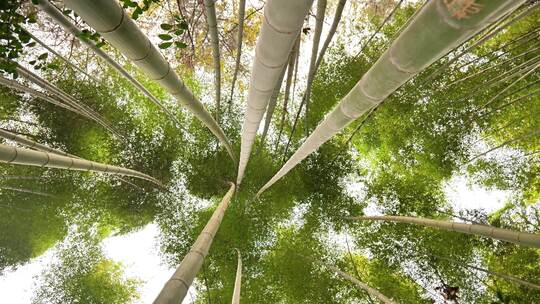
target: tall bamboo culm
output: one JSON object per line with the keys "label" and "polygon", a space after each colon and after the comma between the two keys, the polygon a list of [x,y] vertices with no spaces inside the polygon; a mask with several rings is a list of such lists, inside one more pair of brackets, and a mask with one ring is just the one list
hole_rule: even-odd
{"label": "tall bamboo culm", "polygon": [[374,297],[383,303],[388,304],[397,304],[393,300],[389,298],[376,289],[364,283],[350,275],[338,269],[337,267],[319,262],[317,264],[321,265],[330,270],[334,272],[339,276],[347,281],[352,283],[360,289],[364,291],[370,295]]}
{"label": "tall bamboo culm", "polygon": [[241,283],[242,271],[242,260],[240,251],[237,249],[238,260],[237,265],[237,269],[236,273],[235,282],[232,299],[232,304],[239,304],[240,302]]}
{"label": "tall bamboo culm", "polygon": [[368,221],[382,221],[406,223],[441,229],[451,231],[487,237],[517,244],[527,246],[540,248],[540,235],[531,233],[515,231],[507,229],[498,228],[487,225],[469,224],[443,220],[437,220],[404,216],[363,216],[359,217],[350,217],[351,220]]}
{"label": "tall bamboo culm", "polygon": [[240,185],[247,165],[259,126],[280,75],[288,61],[288,58],[297,37],[313,0],[301,0],[297,1],[281,0],[269,0],[265,5],[263,22],[256,46],[255,56],[253,63],[247,101],[247,107],[242,128],[240,157],[236,184]]}
{"label": "tall bamboo culm", "polygon": [[216,112],[215,116],[215,120],[219,123],[220,112],[221,108],[221,64],[220,55],[219,40],[216,15],[215,4],[214,5],[215,0],[204,0],[205,10],[210,40],[210,42],[212,45],[212,52],[214,67],[214,74],[215,96]]}
{"label": "tall bamboo culm", "polygon": [[187,87],[163,56],[115,0],[65,0],[66,6],[72,9],[90,26],[98,32],[109,42],[143,71],[148,77],[161,85],[184,106],[188,108],[220,141],[224,145],[232,160],[236,162],[236,157],[227,137],[216,121]]}
{"label": "tall bamboo culm", "polygon": [[[495,22],[501,17],[521,5],[525,1],[497,0],[482,0],[477,3],[481,8],[477,9],[473,13],[456,10],[450,3],[442,0],[428,2],[418,14],[370,69],[364,74],[356,85],[325,118],[284,165],[258,192],[257,197],[284,176],[301,161],[353,121],[370,109],[383,101],[403,84],[437,60],[487,26]],[[467,14],[467,18],[463,18],[463,12]]]}
{"label": "tall bamboo culm", "polygon": [[66,32],[68,32],[78,39],[81,43],[85,45],[106,62],[110,66],[117,71],[137,88],[141,92],[146,96],[174,121],[175,123],[180,124],[180,123],[174,114],[169,110],[154,96],[138,81],[131,75],[119,64],[110,57],[91,40],[83,38],[82,31],[78,28],[61,12],[47,0],[36,0],[36,6],[43,11],[58,24],[63,27]]}
{"label": "tall bamboo culm", "polygon": [[235,185],[230,182],[230,189],[225,195],[191,248],[184,258],[175,272],[165,285],[153,303],[156,304],[180,304],[187,294],[188,290],[200,269],[208,253],[214,238],[218,230],[231,199],[235,192]]}
{"label": "tall bamboo culm", "polygon": [[0,162],[11,164],[15,164],[72,170],[98,172],[110,174],[130,176],[150,181],[160,187],[164,187],[157,179],[137,171],[116,166],[109,165],[78,158],[58,155],[58,154],[46,152],[30,150],[31,149],[18,148],[0,143]]}

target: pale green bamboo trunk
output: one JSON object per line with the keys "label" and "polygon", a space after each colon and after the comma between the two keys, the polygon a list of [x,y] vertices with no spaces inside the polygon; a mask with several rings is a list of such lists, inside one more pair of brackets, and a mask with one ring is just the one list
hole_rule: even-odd
{"label": "pale green bamboo trunk", "polygon": [[233,293],[232,300],[232,304],[239,304],[240,302],[241,283],[242,271],[242,260],[241,255],[239,250],[237,250],[238,259],[237,266],[237,270],[235,279],[235,283]]}
{"label": "pale green bamboo trunk", "polygon": [[305,101],[305,114],[304,118],[305,124],[305,128],[306,132],[309,132],[309,111],[311,95],[311,89],[313,81],[315,76],[316,70],[316,65],[318,54],[319,45],[322,31],[324,23],[325,11],[326,13],[327,0],[317,0],[316,22],[312,46],[312,50],[311,54],[309,70],[308,74],[308,78],[304,95]]}
{"label": "pale green bamboo trunk", "polygon": [[227,192],[193,245],[190,250],[186,255],[177,269],[170,279],[166,283],[162,290],[153,303],[156,304],[177,304],[181,303],[187,294],[188,290],[200,269],[209,251],[214,238],[216,234],[233,195],[235,191],[235,186],[232,182],[229,191]]}
{"label": "pale green bamboo trunk", "polygon": [[279,77],[285,66],[289,55],[301,28],[313,0],[300,0],[296,1],[282,0],[268,0],[265,6],[263,22],[256,46],[255,56],[253,63],[247,101],[247,106],[242,129],[240,158],[237,179],[237,184],[240,185],[247,165],[259,126]]}
{"label": "pale green bamboo trunk", "polygon": [[65,5],[72,9],[90,26],[100,33],[108,41],[143,71],[148,77],[161,85],[183,105],[189,109],[198,119],[202,121],[226,148],[231,157],[235,162],[236,158],[228,139],[223,131],[202,104],[185,85],[171,66],[162,55],[115,0],[65,0]]}
{"label": "pale green bamboo trunk", "polygon": [[316,263],[320,264],[336,273],[340,277],[352,283],[359,288],[383,303],[388,304],[397,304],[393,300],[387,297],[379,291],[362,282],[350,275],[338,269],[337,267],[318,262]]}
{"label": "pale green bamboo trunk", "polygon": [[130,82],[141,92],[146,96],[174,121],[176,123],[180,125],[179,121],[173,113],[171,112],[137,80],[124,69],[121,65],[116,62],[102,50],[96,46],[94,42],[88,39],[83,38],[82,31],[78,28],[61,12],[47,0],[36,0],[36,6],[42,10],[55,21],[55,22],[63,27],[65,31],[70,33],[102,59]]}
{"label": "pale green bamboo trunk", "polygon": [[414,224],[451,231],[482,236],[504,241],[532,247],[540,247],[540,235],[531,233],[515,231],[507,229],[498,228],[486,225],[470,224],[450,221],[429,219],[403,216],[362,216],[360,217],[351,217],[352,220],[371,221],[387,221]]}
{"label": "pale green bamboo trunk", "polygon": [[[257,153],[259,153],[264,146],[266,139],[270,126],[276,105],[277,105],[277,100],[279,96],[287,67],[285,66],[279,78],[275,88],[270,98],[268,106],[266,111],[263,132],[261,138],[260,145]],[[294,55],[292,51],[290,56]]]}
{"label": "pale green bamboo trunk", "polygon": [[1,187],[0,185],[0,189],[9,190],[17,192],[32,194],[40,196],[49,197],[54,197],[54,195],[51,195],[51,194],[24,188],[15,187],[7,186],[2,185]]}
{"label": "pale green bamboo trunk", "polygon": [[229,111],[231,110],[233,97],[234,97],[234,91],[240,67],[241,61],[242,48],[243,36],[244,24],[245,12],[246,0],[239,0],[238,17],[238,26],[237,45],[235,63],[235,68],[233,74],[233,78],[231,84],[231,89],[229,105]]}
{"label": "pale green bamboo trunk", "polygon": [[9,88],[23,92],[31,95],[35,98],[37,98],[68,110],[91,120],[87,115],[72,107],[64,103],[63,102],[43,93],[30,88],[18,83],[18,82],[0,76],[0,84]]}
{"label": "pale green bamboo trunk", "polygon": [[322,47],[317,58],[317,59],[315,66],[314,73],[315,75],[319,67],[330,44],[340,22],[343,11],[345,5],[347,0],[339,0],[335,13],[334,18],[327,37],[324,42]]}
{"label": "pale green bamboo trunk", "polygon": [[220,120],[221,100],[221,66],[220,53],[218,32],[216,14],[214,0],[204,0],[206,18],[207,20],[210,42],[212,45],[212,52],[214,67],[214,75],[215,95],[216,113],[215,118],[218,124]]}
{"label": "pale green bamboo trunk", "polygon": [[368,110],[382,102],[403,84],[437,60],[484,28],[523,3],[525,1],[497,0],[481,0],[477,1],[473,11],[460,7],[452,6],[450,2],[441,0],[429,1],[378,60],[362,77],[356,85],[325,118],[277,173],[258,191],[257,196],[263,192],[280,179],[305,158],[316,150],[323,144]]}
{"label": "pale green bamboo trunk", "polygon": [[159,181],[152,177],[134,170],[124,168],[95,162],[73,157],[63,156],[52,153],[13,147],[8,145],[0,144],[0,162],[11,164],[15,164],[53,168],[83,171],[87,171],[100,172],[109,174],[130,176],[150,181],[160,187],[163,187]]}

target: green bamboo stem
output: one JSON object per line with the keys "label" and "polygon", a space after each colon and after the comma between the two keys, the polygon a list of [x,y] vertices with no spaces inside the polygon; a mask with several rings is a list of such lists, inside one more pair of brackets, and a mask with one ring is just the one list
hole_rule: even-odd
{"label": "green bamboo stem", "polygon": [[72,9],[90,26],[98,32],[124,55],[133,62],[151,79],[157,82],[179,101],[182,105],[188,108],[219,140],[225,147],[232,160],[236,162],[236,157],[227,137],[218,124],[202,104],[185,85],[171,66],[146,36],[115,0],[66,0],[65,5]]}
{"label": "green bamboo stem", "polygon": [[237,248],[237,252],[238,258],[237,266],[237,270],[235,279],[235,283],[233,293],[232,300],[232,304],[240,304],[241,281],[242,273],[242,260],[240,252]]}
{"label": "green bamboo stem", "polygon": [[288,106],[289,100],[291,93],[291,86],[293,78],[293,74],[296,69],[296,64],[299,52],[300,37],[298,37],[293,48],[294,55],[290,56],[287,69],[287,75],[284,96],[283,106],[279,130],[276,143],[276,151],[280,143],[283,130],[285,123],[286,116],[288,115]]}
{"label": "green bamboo stem", "polygon": [[244,118],[241,137],[241,147],[237,178],[237,185],[241,184],[259,126],[277,82],[280,74],[287,63],[288,58],[296,39],[300,33],[303,22],[308,12],[313,0],[296,1],[282,0],[268,0],[265,6],[263,24],[256,45],[255,57],[253,63],[247,101],[247,108]]}
{"label": "green bamboo stem", "polygon": [[235,185],[230,182],[230,189],[225,195],[191,248],[184,258],[172,277],[166,282],[163,288],[153,303],[156,304],[164,304],[181,303],[187,294],[188,290],[200,269],[209,251],[214,238],[218,230],[225,213],[228,207],[230,201],[235,192]]}
{"label": "green bamboo stem", "polygon": [[17,192],[26,193],[32,194],[45,197],[50,197],[52,198],[56,196],[47,193],[24,188],[14,187],[2,185],[1,187],[0,185],[0,189],[8,190]]}
{"label": "green bamboo stem", "polygon": [[396,222],[413,224],[445,230],[487,237],[520,245],[540,248],[540,235],[531,233],[515,231],[507,229],[498,228],[486,225],[471,224],[442,220],[437,220],[405,216],[361,216],[359,217],[349,217],[347,219],[363,221],[375,221]]}
{"label": "green bamboo stem", "polygon": [[333,21],[327,36],[319,53],[317,58],[314,70],[314,74],[316,75],[318,69],[331,42],[333,37],[335,34],[340,21],[342,16],[343,10],[347,0],[339,0],[336,9]]}
{"label": "green bamboo stem", "polygon": [[324,23],[325,11],[326,13],[327,0],[317,0],[316,22],[312,46],[308,76],[305,92],[304,94],[305,98],[305,114],[304,118],[306,135],[309,133],[309,108],[311,96],[311,89],[312,85],[315,75],[316,64],[320,40],[323,27]]}
{"label": "green bamboo stem", "polygon": [[434,257],[438,259],[447,261],[462,267],[474,269],[481,272],[494,276],[499,277],[506,280],[526,287],[532,289],[536,290],[540,290],[540,285],[532,283],[514,276],[492,271],[459,261],[457,260],[430,254],[430,256]]}
{"label": "green bamboo stem", "polygon": [[378,60],[362,77],[355,87],[348,93],[307,138],[300,147],[274,176],[257,192],[257,197],[284,176],[305,158],[349,124],[374,106],[382,102],[396,90],[405,83],[445,54],[459,45],[490,24],[497,21],[500,17],[523,3],[525,1],[494,0],[477,2],[482,8],[464,18],[458,18],[457,12],[446,6],[444,1],[430,1]]}
{"label": "green bamboo stem", "polygon": [[2,144],[0,144],[0,162],[11,164],[15,164],[53,168],[72,170],[85,171],[100,172],[109,174],[131,176],[149,181],[160,187],[163,187],[159,181],[152,177],[134,170],[124,168],[100,163],[78,158],[63,156],[57,154],[14,147]]}
{"label": "green bamboo stem", "polygon": [[397,304],[393,300],[387,297],[376,289],[364,283],[350,275],[342,271],[336,267],[331,265],[328,265],[318,261],[314,261],[318,264],[332,271],[345,280],[350,282],[360,289],[364,291],[369,295],[372,296],[381,302],[387,304]]}
{"label": "green bamboo stem", "polygon": [[106,62],[110,66],[125,78],[156,105],[172,120],[180,127],[180,122],[172,112],[168,109],[154,96],[138,81],[131,75],[119,64],[115,61],[101,49],[91,40],[83,38],[82,31],[78,28],[61,12],[47,0],[36,0],[37,2],[36,6],[43,11],[49,16],[58,24],[62,26],[65,31],[71,34],[78,39],[81,43],[85,45]]}
{"label": "green bamboo stem", "polygon": [[494,151],[513,143],[529,138],[534,137],[540,134],[540,128],[536,128],[530,132],[525,133],[518,136],[514,138],[508,140],[490,149],[475,156],[470,159],[467,163],[469,163],[473,161]]}
{"label": "green bamboo stem", "polygon": [[18,83],[18,82],[0,76],[0,84],[10,88],[16,90],[29,94],[35,98],[45,101],[75,113],[91,120],[94,120],[86,115],[87,114],[80,111],[64,103],[63,102],[43,93],[30,88]]}
{"label": "green bamboo stem", "polygon": [[212,52],[214,67],[214,74],[215,96],[216,109],[215,120],[219,123],[220,112],[221,104],[220,106],[221,96],[221,65],[218,32],[216,14],[214,0],[204,0],[206,19],[207,21],[210,40],[212,47]]}
{"label": "green bamboo stem", "polygon": [[243,36],[244,25],[245,13],[246,0],[239,0],[238,15],[238,26],[237,45],[235,62],[235,66],[232,79],[229,106],[229,111],[231,110],[235,87],[240,67],[241,61],[242,48]]}

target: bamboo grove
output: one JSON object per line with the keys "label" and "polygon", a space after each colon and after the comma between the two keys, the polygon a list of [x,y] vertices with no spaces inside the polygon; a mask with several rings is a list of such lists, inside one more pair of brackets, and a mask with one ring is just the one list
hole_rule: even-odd
{"label": "bamboo grove", "polygon": [[[382,0],[378,1],[314,0],[221,1],[205,0],[9,0],[0,4],[0,196],[0,278],[8,278],[23,266],[51,255],[33,281],[31,303],[140,303],[149,302],[145,282],[126,275],[126,266],[109,257],[103,245],[114,237],[128,236],[156,226],[159,257],[173,274],[149,295],[157,303],[538,303],[540,296],[540,2],[532,0]],[[458,186],[457,199],[450,193]]]}

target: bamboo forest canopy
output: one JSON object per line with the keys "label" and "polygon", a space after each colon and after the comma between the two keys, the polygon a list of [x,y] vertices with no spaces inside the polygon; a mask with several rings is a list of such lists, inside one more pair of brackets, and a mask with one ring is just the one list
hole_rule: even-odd
{"label": "bamboo forest canopy", "polygon": [[[196,292],[192,303],[265,303],[540,303],[540,1],[531,0],[268,0],[264,1],[162,0],[9,0],[0,2],[0,274],[5,276],[51,252],[54,256],[34,279],[32,303],[140,303],[144,282],[126,273],[124,265],[107,256],[102,245],[113,236],[126,236],[154,223],[159,229],[157,248],[161,261],[176,272],[154,293],[155,303],[181,303],[190,285]],[[504,201],[480,205],[470,195],[457,204],[448,193],[457,180],[465,180],[472,188],[505,194]]]}

